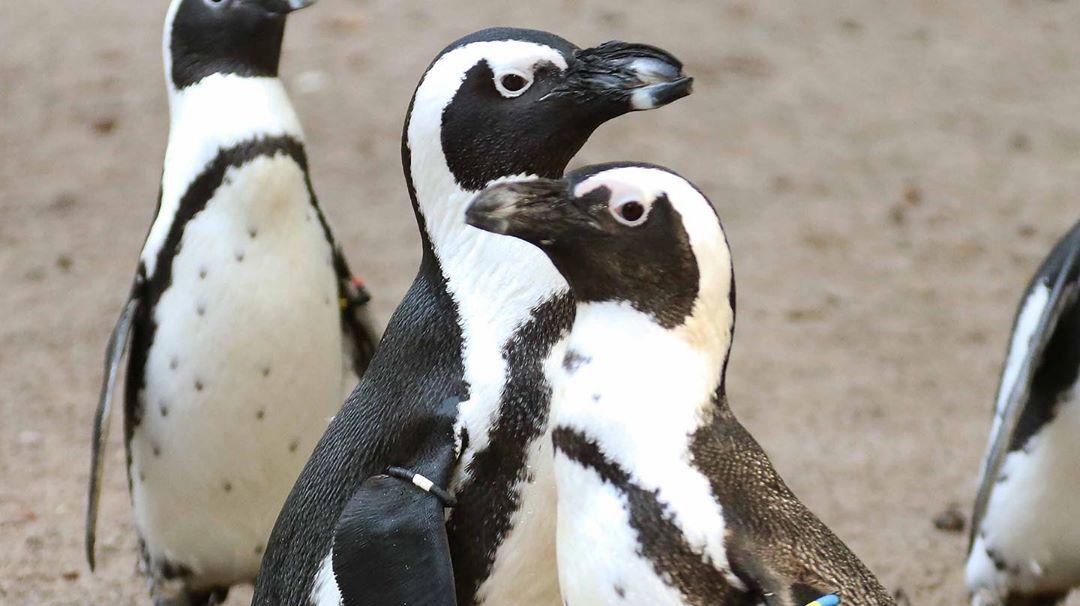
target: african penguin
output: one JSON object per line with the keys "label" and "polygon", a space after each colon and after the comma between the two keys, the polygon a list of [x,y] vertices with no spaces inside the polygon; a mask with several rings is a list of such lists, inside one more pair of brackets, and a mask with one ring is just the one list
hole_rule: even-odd
{"label": "african penguin", "polygon": [[[554,500],[548,441],[544,439],[550,393],[543,365],[570,326],[573,310],[565,281],[533,247],[466,226],[465,207],[478,190],[499,179],[527,176],[556,177],[599,125],[626,112],[662,106],[690,93],[691,82],[672,55],[651,46],[614,42],[583,50],[554,35],[540,31],[502,28],[480,31],[455,42],[436,57],[416,89],[403,133],[403,157],[406,179],[421,231],[423,255],[417,278],[392,318],[369,370],[321,440],[284,507],[269,544],[255,593],[255,605],[421,604],[560,605],[554,563]],[[414,471],[417,487],[450,489],[458,504],[444,520],[442,507],[449,501],[422,492],[417,502],[414,485],[384,473],[390,465]]]}
{"label": "african penguin", "polygon": [[974,606],[1050,606],[1064,600],[1071,588],[1080,587],[1080,525],[1077,521],[1076,505],[1080,500],[1080,222],[1052,250],[1030,283],[1015,319],[1011,340],[1000,383],[987,456],[984,461],[972,522],[965,580]]}
{"label": "african penguin", "polygon": [[171,120],[157,212],[142,249],[133,288],[107,349],[105,378],[95,422],[87,523],[87,557],[93,569],[96,520],[111,402],[122,357],[128,348],[124,424],[130,490],[145,570],[156,603],[200,604],[223,598],[231,585],[253,581],[277,513],[315,443],[366,366],[375,346],[375,333],[365,315],[366,292],[352,278],[312,191],[300,125],[277,73],[287,13],[311,4],[311,0],[173,0],[167,12],[163,47]]}
{"label": "african penguin", "polygon": [[566,606],[627,605],[739,605],[802,606],[833,593],[854,606],[895,603],[855,555],[794,496],[774,470],[764,451],[731,413],[725,394],[725,374],[735,319],[733,270],[724,230],[708,200],[693,185],[666,169],[643,164],[610,164],[581,169],[562,179],[500,184],[483,192],[467,212],[468,223],[496,233],[514,236],[538,246],[566,278],[576,301],[576,317],[554,380],[550,422],[555,455],[558,571]]}

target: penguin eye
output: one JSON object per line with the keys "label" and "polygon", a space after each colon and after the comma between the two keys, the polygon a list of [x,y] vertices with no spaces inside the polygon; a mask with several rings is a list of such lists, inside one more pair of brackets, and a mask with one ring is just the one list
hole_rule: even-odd
{"label": "penguin eye", "polygon": [[648,210],[647,206],[640,201],[633,199],[627,199],[615,203],[610,206],[610,212],[618,222],[628,226],[635,227],[642,224],[647,220]]}
{"label": "penguin eye", "polygon": [[204,3],[208,6],[215,9],[220,8],[226,5],[230,0],[204,0]]}
{"label": "penguin eye", "polygon": [[502,96],[508,98],[514,98],[523,94],[530,88],[533,83],[533,76],[517,70],[512,70],[497,75],[495,79],[495,87]]}

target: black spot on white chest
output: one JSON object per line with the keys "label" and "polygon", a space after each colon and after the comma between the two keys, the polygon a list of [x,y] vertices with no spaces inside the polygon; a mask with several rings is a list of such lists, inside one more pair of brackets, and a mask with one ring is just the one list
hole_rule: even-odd
{"label": "black spot on white chest", "polygon": [[[152,554],[177,553],[192,561],[209,556],[201,550],[240,549],[257,569],[264,541],[297,472],[342,401],[344,376],[343,337],[332,249],[320,222],[304,220],[312,206],[304,170],[285,153],[252,160],[223,171],[223,178],[199,211],[187,217],[170,255],[159,256],[168,275],[150,311],[153,329],[144,359],[138,394],[142,415],[130,438],[134,505],[143,524],[139,529]],[[239,546],[223,540],[193,541],[161,530],[155,523],[182,515],[175,505],[191,496],[214,504],[212,511],[184,512],[189,518],[202,516],[233,529],[235,536],[245,537]]]}
{"label": "black spot on white chest", "polygon": [[575,373],[581,368],[591,362],[590,358],[572,349],[568,349],[564,356],[562,364],[564,370],[571,374]]}
{"label": "black spot on white chest", "polygon": [[[206,199],[200,202],[198,181],[192,185],[156,258],[159,264],[149,283],[158,289],[149,310],[150,340],[139,360],[138,412],[153,422],[142,433],[159,443],[162,433],[199,433],[199,426],[226,422],[273,426],[291,406],[281,398],[285,383],[293,393],[303,385],[318,403],[313,414],[332,413],[334,404],[340,404],[342,365],[341,320],[331,246],[320,223],[305,221],[313,207],[304,167],[289,153],[268,153],[218,169],[219,185],[202,188]],[[282,429],[280,450],[288,454],[290,444],[306,442],[301,429]],[[289,370],[281,377],[271,371],[276,368]],[[155,251],[147,249],[144,259]]]}

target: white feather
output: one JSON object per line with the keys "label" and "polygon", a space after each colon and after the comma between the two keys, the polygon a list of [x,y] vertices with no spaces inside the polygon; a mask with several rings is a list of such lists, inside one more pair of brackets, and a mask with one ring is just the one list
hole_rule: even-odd
{"label": "white feather", "polygon": [[489,606],[503,605],[524,606],[557,605],[562,603],[557,579],[555,543],[556,525],[556,506],[552,448],[549,432],[531,444],[526,465],[532,477],[532,482],[520,486],[520,508],[511,518],[512,530],[500,547],[490,576],[478,591],[477,602]]}
{"label": "white feather", "polygon": [[[557,453],[555,465],[559,479],[558,564],[560,583],[567,604],[604,605],[630,604],[672,606],[683,605],[682,595],[658,576],[652,563],[641,555],[638,537],[631,527],[625,496],[606,483],[594,472]],[[569,510],[574,515],[562,515]]]}
{"label": "white feather", "polygon": [[333,569],[332,552],[323,559],[316,576],[312,593],[310,597],[310,606],[340,606],[343,602]]}
{"label": "white feather", "polygon": [[[704,422],[717,382],[718,366],[695,346],[656,324],[652,319],[624,303],[582,303],[567,348],[589,361],[558,379],[551,421],[554,426],[575,429],[596,440],[605,455],[631,473],[635,483],[644,489],[657,492],[690,544],[705,552],[720,570],[730,570],[724,546],[725,525],[722,508],[716,502],[707,477],[690,465],[689,438]],[[562,497],[570,494],[579,503],[588,487],[573,482],[581,476],[557,462],[555,471],[559,504],[559,521],[574,525],[578,516],[593,517],[589,511],[581,511]],[[560,529],[560,541],[566,533]]]}
{"label": "white feather", "polygon": [[[1024,449],[1011,452],[1006,456],[1001,471],[1005,479],[994,486],[981,527],[968,560],[966,570],[967,585],[972,592],[1002,596],[1010,589],[1019,592],[1056,592],[1080,585],[1080,528],[1075,513],[1080,477],[1080,387],[1075,384],[1062,398],[1055,418],[1031,438]],[[1006,563],[1006,570],[997,570],[986,552],[987,547],[991,547],[997,558]]]}
{"label": "white feather", "polygon": [[1022,305],[1011,340],[995,407],[995,414],[991,430],[991,445],[999,429],[1002,417],[1024,361],[1030,347],[1040,320],[1050,296],[1050,287],[1043,283],[1036,283]]}

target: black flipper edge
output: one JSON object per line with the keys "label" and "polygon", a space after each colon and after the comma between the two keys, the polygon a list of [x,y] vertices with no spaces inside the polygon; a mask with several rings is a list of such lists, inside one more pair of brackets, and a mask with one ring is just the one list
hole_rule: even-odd
{"label": "black flipper edge", "polygon": [[1035,372],[1065,308],[1078,284],[1069,282],[1069,276],[1075,272],[1080,264],[1080,246],[1075,246],[1069,252],[1061,269],[1054,278],[1047,303],[1041,315],[1007,400],[997,432],[986,457],[979,489],[977,494],[970,527],[969,548],[973,545],[989,503],[991,495],[1022,413],[1025,404],[1029,399]]}
{"label": "black flipper edge", "polygon": [[129,345],[132,322],[140,300],[136,297],[132,297],[127,302],[115,326],[106,348],[103,380],[94,421],[91,464],[89,476],[89,485],[85,532],[86,557],[91,571],[95,568],[96,527],[110,422],[113,398],[120,367]]}

